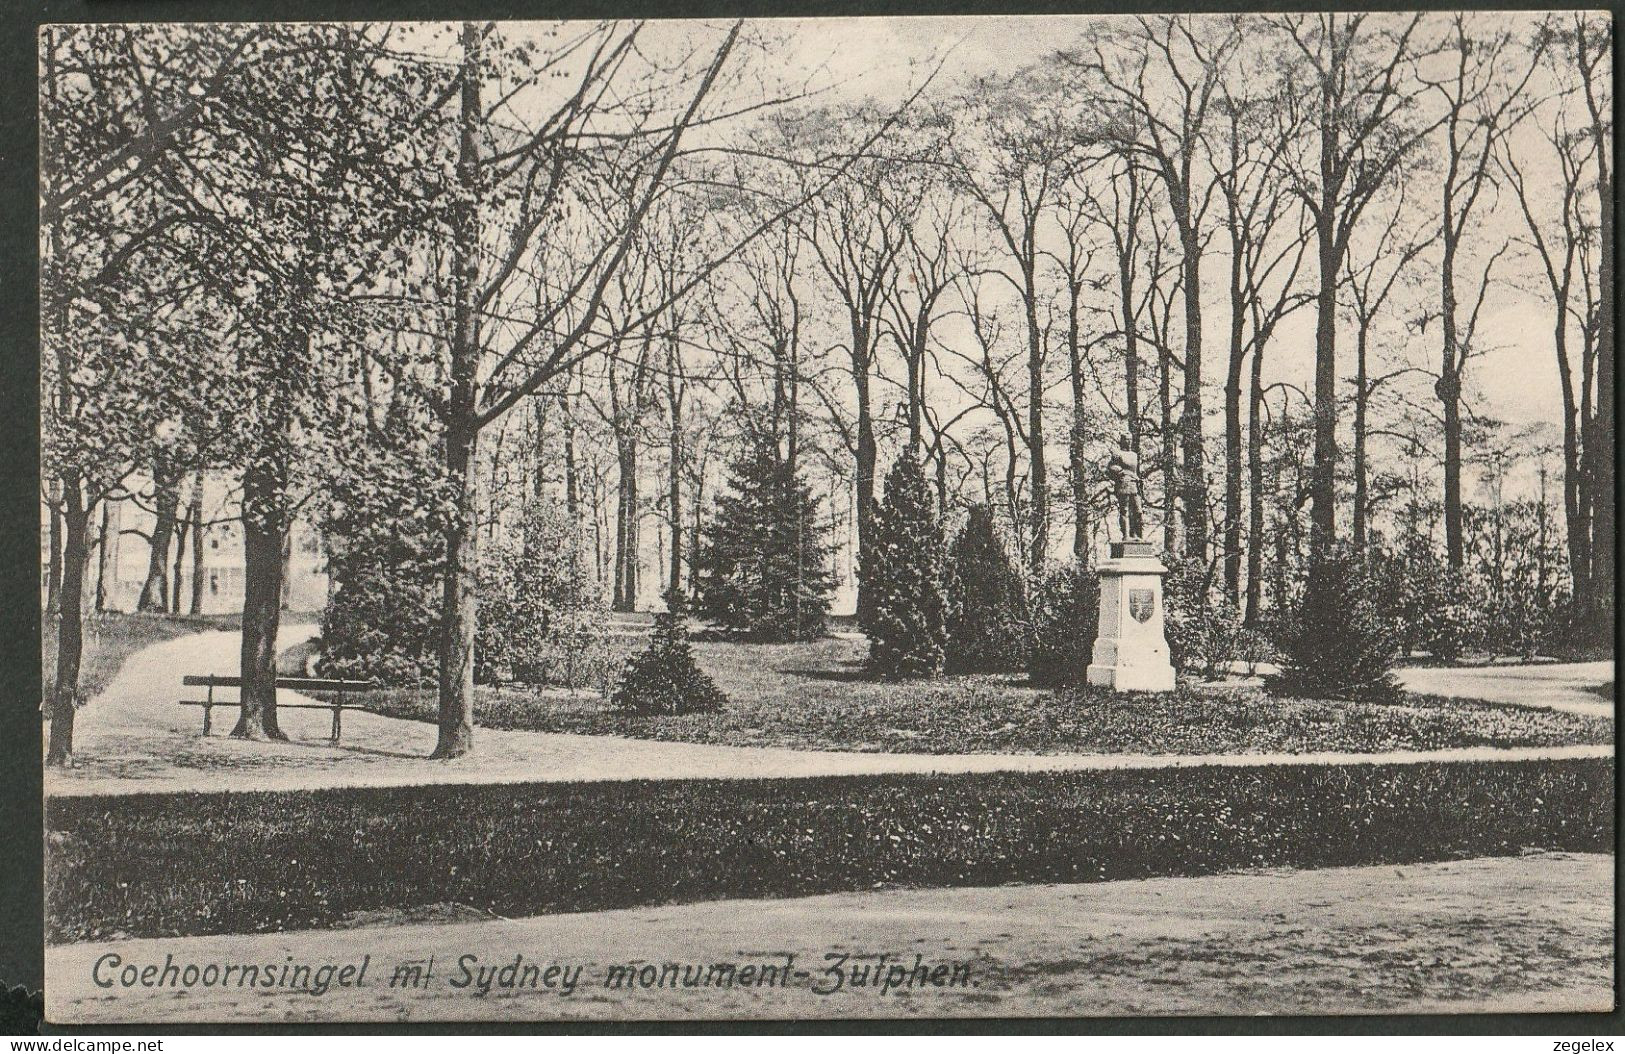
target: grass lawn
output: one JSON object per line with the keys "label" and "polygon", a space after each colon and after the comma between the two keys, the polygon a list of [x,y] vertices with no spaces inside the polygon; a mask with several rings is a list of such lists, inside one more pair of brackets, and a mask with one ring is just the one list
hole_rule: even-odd
{"label": "grass lawn", "polygon": [[[123,613],[85,615],[80,688],[82,697],[88,699],[103,690],[131,654],[149,645],[208,630],[233,629],[240,627],[239,615],[193,616]],[[42,632],[43,698],[49,698],[54,688],[57,656],[58,620],[52,616],[46,618]]]}
{"label": "grass lawn", "polygon": [[[620,713],[598,697],[569,698],[556,691],[482,687],[476,697],[476,722],[484,727],[611,735],[727,745],[922,753],[1229,753],[1435,749],[1478,746],[1532,746],[1612,742],[1612,723],[1602,718],[1425,696],[1384,704],[1274,698],[1256,689],[1191,691],[1124,697],[1096,688],[1057,692],[1033,687],[1017,675],[978,675],[896,683],[874,681],[863,673],[864,641],[846,638],[791,645],[760,645],[696,641],[696,658],[731,699],[722,713],[666,717],[641,717]],[[433,690],[391,690],[360,697],[367,708],[391,716],[433,721],[437,706]]]}

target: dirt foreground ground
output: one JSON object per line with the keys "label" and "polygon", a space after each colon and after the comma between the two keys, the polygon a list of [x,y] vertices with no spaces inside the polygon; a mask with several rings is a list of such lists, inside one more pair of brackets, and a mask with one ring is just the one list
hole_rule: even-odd
{"label": "dirt foreground ground", "polygon": [[[1261,1014],[1607,1011],[1613,1006],[1613,857],[1604,855],[1539,854],[1419,865],[1271,872],[1091,884],[871,892],[774,901],[733,901],[509,920],[439,923],[375,918],[345,930],[75,944],[47,949],[47,1014],[52,1022],[662,1018]],[[139,970],[240,963],[351,967],[350,984],[315,995],[308,988],[141,987]],[[433,975],[410,987],[400,965],[426,967],[433,956]]]}

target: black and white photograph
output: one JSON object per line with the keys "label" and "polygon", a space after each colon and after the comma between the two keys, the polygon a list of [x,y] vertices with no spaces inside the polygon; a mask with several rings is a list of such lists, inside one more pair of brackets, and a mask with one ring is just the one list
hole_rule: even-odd
{"label": "black and white photograph", "polygon": [[8,600],[41,611],[45,1016],[48,1025],[868,1021],[1613,1013],[1616,998],[1614,46],[1611,13],[1536,9],[1075,14],[427,21],[128,21],[108,4],[89,22],[37,26],[39,442],[37,593]]}

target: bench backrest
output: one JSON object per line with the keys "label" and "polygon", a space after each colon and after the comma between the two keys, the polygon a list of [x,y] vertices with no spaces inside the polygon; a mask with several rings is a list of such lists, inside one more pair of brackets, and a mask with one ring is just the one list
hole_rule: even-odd
{"label": "bench backrest", "polygon": [[[371,681],[313,678],[277,677],[276,687],[294,690],[340,692],[368,690],[374,687]],[[241,677],[218,675],[185,675],[182,684],[189,686],[228,687],[241,687]]]}

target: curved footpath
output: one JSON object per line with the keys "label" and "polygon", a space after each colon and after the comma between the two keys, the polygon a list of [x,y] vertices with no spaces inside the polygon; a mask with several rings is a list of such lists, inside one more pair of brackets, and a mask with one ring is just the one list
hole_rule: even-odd
{"label": "curved footpath", "polygon": [[[234,671],[239,635],[216,630],[153,645],[134,654],[104,692],[81,710],[75,727],[79,769],[47,771],[46,793],[58,795],[193,791],[280,791],[343,787],[658,779],[756,778],[1019,771],[1060,771],[1300,764],[1336,765],[1612,757],[1612,745],[1346,753],[1180,755],[1102,754],[898,754],[723,746],[604,736],[478,729],[476,754],[451,761],[428,761],[436,737],[433,725],[357,711],[344,715],[344,743],[329,744],[330,716],[323,710],[285,710],[279,715],[288,743],[247,742],[226,737],[235,710],[218,711],[214,736],[202,737],[199,708],[179,706],[182,675]],[[316,625],[283,626],[278,643],[289,648],[312,637]],[[284,703],[301,698],[284,691]],[[1536,706],[1541,692],[1528,693]]]}

